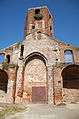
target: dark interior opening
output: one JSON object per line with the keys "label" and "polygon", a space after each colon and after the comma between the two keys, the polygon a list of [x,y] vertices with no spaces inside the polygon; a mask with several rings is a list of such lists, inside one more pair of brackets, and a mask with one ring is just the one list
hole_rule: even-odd
{"label": "dark interior opening", "polygon": [[52,31],[52,26],[50,26],[50,31]]}
{"label": "dark interior opening", "polygon": [[63,88],[72,89],[79,89],[79,67],[75,65],[70,65],[72,66],[69,66],[63,70],[62,74],[63,80]]}
{"label": "dark interior opening", "polygon": [[10,63],[10,55],[5,56],[7,57],[7,63]]}
{"label": "dark interior opening", "polygon": [[36,9],[35,12],[35,14],[40,14],[40,9]]}
{"label": "dark interior opening", "polygon": [[39,30],[37,33],[41,33]]}
{"label": "dark interior opening", "polygon": [[51,15],[49,13],[49,18],[51,18]]}
{"label": "dark interior opening", "polygon": [[41,32],[39,30],[37,33],[37,39],[40,40],[41,40]]}
{"label": "dark interior opening", "polygon": [[21,52],[20,56],[23,56],[24,49],[24,45],[21,45]]}
{"label": "dark interior opening", "polygon": [[7,73],[3,70],[0,69],[0,90],[5,91],[5,93],[7,93],[7,89],[8,81],[8,77]]}
{"label": "dark interior opening", "polygon": [[33,24],[32,29],[35,29],[35,26]]}

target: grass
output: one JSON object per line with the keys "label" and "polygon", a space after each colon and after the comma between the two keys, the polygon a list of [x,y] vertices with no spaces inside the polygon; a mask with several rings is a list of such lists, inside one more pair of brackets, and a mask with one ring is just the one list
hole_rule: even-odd
{"label": "grass", "polygon": [[59,103],[61,104],[57,104],[57,106],[66,106],[66,104],[64,103]]}
{"label": "grass", "polygon": [[71,102],[71,104],[77,104],[77,102]]}
{"label": "grass", "polygon": [[26,108],[15,107],[11,107],[5,106],[5,108],[4,106],[2,110],[0,110],[0,119],[4,119],[5,116],[15,114],[15,113],[24,111]]}

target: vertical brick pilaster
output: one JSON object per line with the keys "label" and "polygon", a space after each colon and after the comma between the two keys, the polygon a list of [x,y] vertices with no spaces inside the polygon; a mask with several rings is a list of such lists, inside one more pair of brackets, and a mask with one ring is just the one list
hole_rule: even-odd
{"label": "vertical brick pilaster", "polygon": [[61,73],[61,69],[57,67],[54,67],[53,73],[54,75],[54,82],[53,89],[54,87],[53,91],[55,92],[53,92],[54,98],[54,104],[57,104],[62,102],[62,82]]}
{"label": "vertical brick pilaster", "polygon": [[24,70],[25,68],[23,64],[22,69],[22,73],[21,84],[17,93],[17,96],[22,97],[23,95],[23,90],[24,78]]}
{"label": "vertical brick pilaster", "polygon": [[15,103],[15,99],[16,89],[16,85],[17,75],[18,65],[16,65],[15,70],[15,76],[13,84],[13,90],[12,94],[13,100],[13,105]]}

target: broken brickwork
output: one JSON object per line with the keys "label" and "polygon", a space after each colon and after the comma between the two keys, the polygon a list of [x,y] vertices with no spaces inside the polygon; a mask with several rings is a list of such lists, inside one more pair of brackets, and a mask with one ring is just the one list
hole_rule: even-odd
{"label": "broken brickwork", "polygon": [[[32,103],[42,103],[57,104],[63,102],[79,102],[79,52],[79,48],[65,43],[57,40],[55,40],[54,35],[53,28],[52,17],[47,7],[38,7],[40,8],[36,8],[28,9],[27,17],[26,17],[24,29],[24,40],[13,45],[0,51],[0,54],[4,54],[4,60],[2,64],[0,64],[0,103],[27,103],[25,104]],[[2,79],[2,77],[4,73],[4,77]],[[68,61],[67,57],[68,59],[69,57],[69,63]],[[70,57],[71,58],[73,59],[71,61]]]}

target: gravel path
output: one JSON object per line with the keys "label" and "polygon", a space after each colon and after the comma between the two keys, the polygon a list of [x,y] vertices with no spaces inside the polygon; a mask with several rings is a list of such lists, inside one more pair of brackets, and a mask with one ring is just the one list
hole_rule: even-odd
{"label": "gravel path", "polygon": [[79,119],[79,104],[69,104],[65,106],[56,106],[44,104],[29,104],[31,105],[27,105],[27,108],[25,112],[19,113],[18,113],[14,115],[9,116],[7,119]]}

